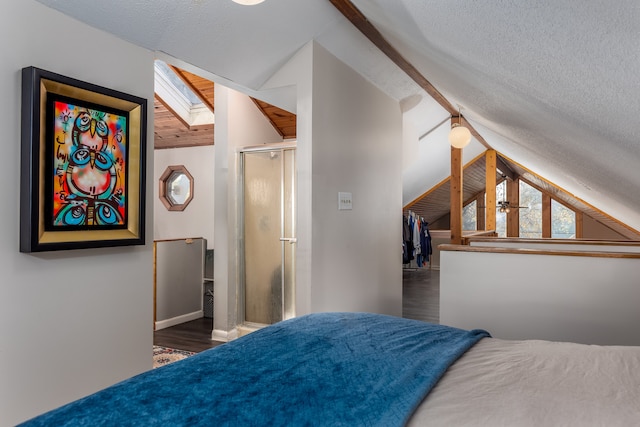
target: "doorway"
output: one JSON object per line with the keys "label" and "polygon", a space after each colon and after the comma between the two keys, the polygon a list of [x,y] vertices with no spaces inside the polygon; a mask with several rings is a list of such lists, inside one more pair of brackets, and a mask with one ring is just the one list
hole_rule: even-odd
{"label": "doorway", "polygon": [[241,177],[241,189],[240,278],[240,295],[239,310],[244,324],[258,326],[269,325],[285,319],[295,317],[295,275],[296,235],[295,213],[296,207],[296,183],[295,146],[282,146],[278,148],[260,148],[243,150],[240,157]]}

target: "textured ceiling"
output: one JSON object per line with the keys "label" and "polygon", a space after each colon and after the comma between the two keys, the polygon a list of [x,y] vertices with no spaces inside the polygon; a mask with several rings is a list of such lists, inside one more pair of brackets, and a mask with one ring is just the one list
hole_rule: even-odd
{"label": "textured ceiling", "polygon": [[[493,148],[612,216],[640,230],[640,121],[637,117],[640,110],[640,56],[637,44],[640,39],[640,3],[634,0],[610,2],[551,1],[525,2],[518,1],[460,2],[409,0],[352,0],[373,26],[453,104],[463,106],[463,114]],[[416,136],[404,148],[447,143],[438,131],[416,141],[445,118],[449,115],[348,22],[327,0],[268,0],[254,7],[240,6],[228,0],[195,0],[180,2],[168,0],[89,2],[82,0],[38,0],[44,4],[143,47],[163,53],[219,77],[220,81],[257,94],[262,84],[308,41],[315,40],[402,104],[407,128]],[[410,201],[442,179],[436,177],[446,173],[447,160],[439,157],[415,158],[434,176],[428,180],[406,171],[404,178],[404,202]],[[283,108],[291,110],[292,102],[267,100]],[[414,163],[406,161],[406,170],[418,170]]]}

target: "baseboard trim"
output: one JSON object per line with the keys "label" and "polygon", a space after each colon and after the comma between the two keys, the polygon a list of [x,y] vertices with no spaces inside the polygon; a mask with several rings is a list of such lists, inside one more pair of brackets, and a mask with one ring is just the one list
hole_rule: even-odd
{"label": "baseboard trim", "polygon": [[221,330],[215,329],[212,332],[211,339],[215,341],[226,342],[232,341],[239,337],[239,334],[237,328],[233,328],[232,330],[228,331]]}
{"label": "baseboard trim", "polygon": [[198,319],[204,317],[204,312],[201,310],[198,311],[178,316],[172,318],[159,321],[155,321],[155,330],[160,330],[186,322]]}
{"label": "baseboard trim", "polygon": [[252,332],[256,331],[265,327],[269,325],[249,322],[245,322],[237,327],[238,333],[240,337],[247,335]]}

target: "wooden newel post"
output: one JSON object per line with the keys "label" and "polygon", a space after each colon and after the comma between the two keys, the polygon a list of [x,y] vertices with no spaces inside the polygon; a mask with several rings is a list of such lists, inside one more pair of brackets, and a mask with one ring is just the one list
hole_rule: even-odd
{"label": "wooden newel post", "polygon": [[[450,218],[451,244],[462,244],[462,235],[463,181],[462,149],[451,147],[451,174],[450,197]],[[454,116],[451,120],[452,127],[456,123],[460,123],[460,117]]]}
{"label": "wooden newel post", "polygon": [[486,191],[485,213],[485,230],[496,230],[496,178],[497,154],[495,150],[487,150],[485,155],[486,161],[486,169],[485,173],[486,177],[485,187]]}

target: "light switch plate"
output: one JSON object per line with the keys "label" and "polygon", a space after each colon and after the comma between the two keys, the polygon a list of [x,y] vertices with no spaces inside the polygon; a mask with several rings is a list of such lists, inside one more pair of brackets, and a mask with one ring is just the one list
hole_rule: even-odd
{"label": "light switch plate", "polygon": [[338,192],[338,210],[351,210],[352,208],[352,193],[348,192]]}

